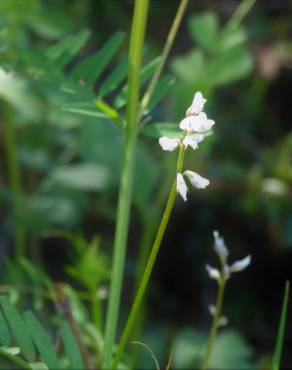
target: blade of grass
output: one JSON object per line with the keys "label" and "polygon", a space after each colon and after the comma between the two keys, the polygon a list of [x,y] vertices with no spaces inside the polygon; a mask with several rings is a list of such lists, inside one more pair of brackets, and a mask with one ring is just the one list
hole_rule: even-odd
{"label": "blade of grass", "polygon": [[280,368],[281,354],[282,356],[284,338],[285,330],[287,315],[287,309],[289,297],[290,282],[286,280],[285,289],[283,303],[281,313],[279,326],[278,331],[276,344],[273,359],[273,365],[272,369],[275,370],[279,370]]}

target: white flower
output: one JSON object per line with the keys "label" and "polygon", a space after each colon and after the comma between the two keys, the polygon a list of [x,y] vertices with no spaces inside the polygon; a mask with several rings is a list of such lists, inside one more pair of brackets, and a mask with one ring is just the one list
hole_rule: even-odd
{"label": "white flower", "polygon": [[215,305],[209,305],[208,308],[208,310],[211,316],[214,316],[215,314],[216,309]]}
{"label": "white flower", "polygon": [[201,92],[196,92],[194,96],[193,101],[190,107],[187,109],[186,114],[187,116],[191,115],[195,115],[199,114],[202,110],[207,100],[204,98]]}
{"label": "white flower", "polygon": [[204,188],[210,184],[209,180],[202,177],[198,174],[195,172],[188,170],[183,173],[186,175],[193,186],[199,189]]}
{"label": "white flower", "polygon": [[172,151],[176,149],[179,145],[180,144],[180,140],[175,138],[169,138],[164,136],[159,138],[159,143],[163,150],[168,151]]}
{"label": "white flower", "polygon": [[203,111],[196,116],[189,116],[183,119],[180,123],[180,127],[182,130],[186,130],[190,132],[204,133],[205,132],[209,131],[215,123],[216,122],[212,120],[207,118],[207,116]]}
{"label": "white flower", "polygon": [[220,273],[218,269],[214,268],[208,264],[205,266],[210,278],[217,280],[221,279],[220,278]]}
{"label": "white flower", "polygon": [[237,261],[230,266],[230,272],[239,272],[243,270],[248,267],[251,262],[251,257],[249,254],[248,256],[241,260]]}
{"label": "white flower", "polygon": [[187,199],[187,193],[188,189],[183,177],[184,176],[180,173],[177,173],[177,193],[179,193],[182,197],[185,202]]}
{"label": "white flower", "polygon": [[220,259],[221,259],[224,261],[225,261],[229,253],[224,241],[225,240],[221,237],[220,236],[218,231],[215,231],[213,232],[215,244],[214,242],[214,248],[216,252]]}
{"label": "white flower", "polygon": [[219,326],[226,326],[228,323],[228,318],[226,316],[222,316],[219,318],[218,325]]}
{"label": "white flower", "polygon": [[202,141],[204,139],[204,135],[200,134],[194,134],[192,135],[188,135],[184,138],[183,143],[186,149],[189,145],[194,150],[198,148],[198,143]]}

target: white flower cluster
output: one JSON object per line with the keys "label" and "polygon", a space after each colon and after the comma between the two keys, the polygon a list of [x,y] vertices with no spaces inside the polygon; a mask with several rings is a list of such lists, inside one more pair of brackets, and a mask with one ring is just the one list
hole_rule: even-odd
{"label": "white flower cluster", "polygon": [[[207,115],[202,111],[206,101],[201,92],[197,92],[194,96],[192,104],[186,111],[186,117],[180,123],[180,129],[183,130],[183,138],[181,139],[176,138],[160,137],[159,143],[163,150],[172,151],[182,145],[186,148],[189,146],[194,150],[198,148],[198,144],[204,139],[204,134],[210,130],[215,123],[213,120],[207,118]],[[187,193],[188,189],[184,179],[184,175],[187,177],[192,185],[197,188],[204,188],[209,185],[209,180],[205,179],[195,172],[189,170],[182,173],[177,173],[177,191],[186,202],[187,198]]]}
{"label": "white flower cluster", "polygon": [[230,265],[227,262],[227,260],[229,253],[223,238],[219,235],[218,231],[214,231],[214,249],[218,256],[223,267],[221,272],[217,269],[213,267],[208,264],[206,265],[206,269],[208,273],[210,278],[220,281],[222,276],[221,275],[222,273],[225,280],[229,279],[232,273],[239,272],[243,270],[249,266],[251,262],[251,256],[249,255],[244,258],[244,259],[237,261]]}
{"label": "white flower cluster", "polygon": [[[251,262],[251,256],[249,255],[244,258],[244,259],[237,261],[230,265],[227,262],[229,252],[226,246],[223,238],[219,235],[218,231],[214,231],[214,249],[220,260],[221,266],[221,271],[207,264],[206,269],[208,273],[210,278],[215,279],[219,285],[226,282],[230,277],[232,273],[241,271],[248,267]],[[221,316],[218,321],[218,326],[224,326],[228,324],[228,320],[226,316]],[[214,317],[217,308],[213,305],[209,305],[208,308],[210,314]]]}

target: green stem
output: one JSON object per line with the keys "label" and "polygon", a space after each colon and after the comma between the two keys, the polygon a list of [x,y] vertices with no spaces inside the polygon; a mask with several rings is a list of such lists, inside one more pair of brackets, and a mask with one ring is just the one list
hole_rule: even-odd
{"label": "green stem", "polygon": [[171,48],[182,20],[184,14],[189,0],[181,0],[176,14],[169,32],[167,38],[161,57],[160,62],[154,74],[144,95],[141,103],[140,118],[143,112],[147,107],[149,103],[162,72],[164,66],[168,57]]}
{"label": "green stem", "polygon": [[[149,280],[157,257],[164,234],[172,211],[176,197],[176,177],[173,181],[171,189],[164,213],[149,257],[137,292],[130,313],[120,340],[115,358],[114,357],[113,369],[117,369],[116,368],[119,362],[123,353],[136,320]],[[182,171],[185,149],[182,143],[181,143],[176,169],[178,173]]]}
{"label": "green stem", "polygon": [[20,258],[24,255],[25,247],[25,235],[23,227],[20,220],[18,219],[17,215],[21,209],[22,203],[22,190],[19,164],[17,160],[16,151],[16,143],[15,132],[12,120],[11,113],[11,107],[4,103],[2,104],[3,110],[3,121],[4,141],[9,181],[11,188],[12,195],[13,201],[14,215],[16,216],[14,232],[15,248],[16,248],[15,252],[16,258]]}
{"label": "green stem", "polygon": [[91,293],[91,300],[92,318],[94,323],[96,327],[102,331],[102,319],[101,304],[100,299],[98,295],[98,293],[95,288]]}
{"label": "green stem", "polygon": [[221,277],[219,281],[218,282],[218,290],[217,294],[215,311],[213,319],[210,333],[208,341],[206,353],[203,362],[201,369],[201,370],[205,370],[208,368],[208,364],[215,340],[216,339],[219,325],[219,321],[221,316],[224,294],[226,282],[226,278],[225,277],[223,268],[222,267]]}
{"label": "green stem", "polygon": [[237,8],[233,14],[228,22],[228,26],[232,27],[236,27],[241,23],[243,19],[255,4],[256,0],[243,0]]}
{"label": "green stem", "polygon": [[127,107],[127,122],[125,130],[125,143],[123,167],[120,187],[115,235],[112,274],[109,299],[109,304],[107,314],[105,332],[105,340],[103,356],[102,369],[111,369],[112,356],[116,333],[124,268],[127,237],[128,233],[129,215],[132,192],[135,152],[137,133],[138,106],[140,85],[140,73],[145,30],[146,26],[149,4],[149,0],[136,0],[135,4],[131,35],[129,55],[129,63]]}
{"label": "green stem", "polygon": [[20,358],[11,354],[7,352],[2,348],[0,346],[0,356],[2,356],[9,360],[10,362],[15,364],[20,367],[24,370],[32,370],[32,368],[30,365]]}

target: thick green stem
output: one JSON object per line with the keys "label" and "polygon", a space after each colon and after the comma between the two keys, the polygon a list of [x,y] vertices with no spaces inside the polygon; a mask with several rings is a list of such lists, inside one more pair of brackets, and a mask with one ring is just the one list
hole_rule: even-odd
{"label": "thick green stem", "polygon": [[109,302],[106,321],[105,334],[105,342],[104,346],[102,368],[107,369],[111,369],[112,356],[116,333],[124,268],[127,237],[128,233],[129,215],[132,191],[136,141],[137,137],[137,128],[138,108],[140,84],[140,72],[145,31],[149,4],[149,0],[136,0],[135,4],[131,35],[129,55],[128,93],[127,100],[127,120],[125,132],[125,143],[123,167],[120,187],[114,245],[114,250]]}
{"label": "thick green stem", "polygon": [[101,305],[100,299],[98,295],[98,293],[95,288],[90,294],[91,296],[91,302],[92,318],[95,325],[98,329],[102,331],[103,324],[102,320],[102,316]]}
{"label": "thick green stem", "polygon": [[16,258],[20,258],[24,254],[25,250],[25,233],[20,221],[17,216],[21,209],[22,205],[22,190],[19,164],[17,160],[16,151],[16,144],[15,133],[11,115],[11,108],[7,104],[3,103],[2,105],[3,111],[3,121],[4,141],[7,164],[8,175],[11,188],[14,212],[15,220],[14,234],[15,248],[16,248],[15,253]]}
{"label": "thick green stem", "polygon": [[173,43],[180,25],[187,6],[189,0],[181,0],[176,14],[169,32],[167,38],[164,48],[162,52],[160,62],[155,72],[143,97],[141,104],[140,115],[142,115],[144,110],[146,109],[149,103],[160,77],[168,56]]}
{"label": "thick green stem", "polygon": [[[117,369],[116,368],[119,362],[123,353],[136,320],[149,281],[161,244],[175,201],[177,188],[176,187],[176,177],[172,184],[171,190],[169,196],[163,216],[149,257],[137,292],[127,321],[122,335],[118,346],[117,353],[114,359],[113,369]],[[185,149],[181,143],[177,164],[177,173],[182,171]]]}
{"label": "thick green stem", "polygon": [[208,341],[206,353],[203,362],[201,369],[201,370],[205,370],[208,368],[208,364],[213,347],[214,343],[216,339],[219,326],[219,321],[221,317],[222,308],[225,288],[226,283],[226,279],[224,275],[224,270],[222,269],[221,277],[218,283],[218,289],[216,301],[215,311],[213,319],[210,333]]}
{"label": "thick green stem", "polygon": [[0,347],[0,356],[4,357],[12,363],[20,367],[21,369],[26,370],[32,370],[32,368],[30,365],[20,358],[11,354],[10,353],[5,351],[4,349]]}

